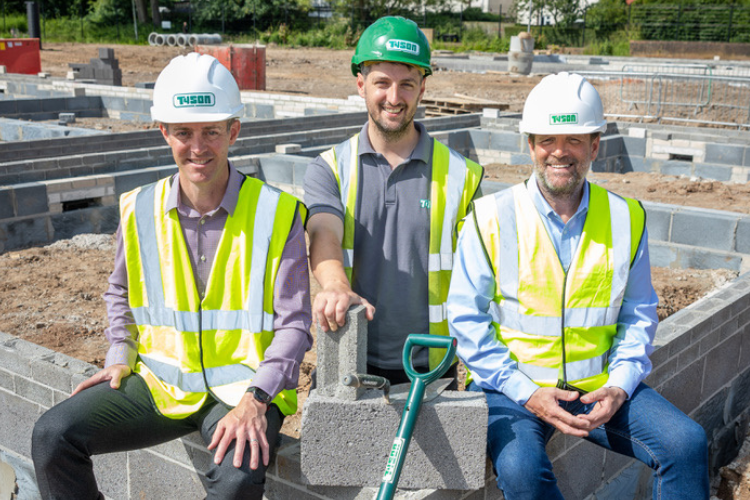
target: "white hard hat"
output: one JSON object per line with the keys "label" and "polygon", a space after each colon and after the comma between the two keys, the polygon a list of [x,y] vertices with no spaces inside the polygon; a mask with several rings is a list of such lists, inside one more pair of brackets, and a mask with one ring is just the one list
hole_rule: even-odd
{"label": "white hard hat", "polygon": [[602,101],[596,89],[581,75],[564,72],[558,74],[546,76],[529,94],[525,102],[522,119],[519,125],[520,132],[529,134],[560,135],[584,134],[606,131],[607,122],[604,117]]}
{"label": "white hard hat", "polygon": [[151,114],[153,120],[164,123],[218,122],[241,116],[244,107],[242,103],[239,88],[232,74],[214,57],[193,52],[184,56],[175,57],[160,74],[154,86]]}

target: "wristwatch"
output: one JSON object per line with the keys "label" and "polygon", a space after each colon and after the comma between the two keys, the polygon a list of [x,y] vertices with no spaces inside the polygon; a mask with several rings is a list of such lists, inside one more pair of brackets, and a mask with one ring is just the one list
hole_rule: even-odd
{"label": "wristwatch", "polygon": [[267,393],[261,389],[257,387],[252,386],[247,389],[247,393],[252,393],[254,398],[258,401],[264,404],[269,405],[273,398]]}

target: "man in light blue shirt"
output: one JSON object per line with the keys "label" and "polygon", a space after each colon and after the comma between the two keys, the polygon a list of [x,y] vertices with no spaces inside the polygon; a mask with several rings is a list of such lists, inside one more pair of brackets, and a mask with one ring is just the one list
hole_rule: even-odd
{"label": "man in light blue shirt", "polygon": [[488,451],[498,477],[497,482],[506,499],[562,499],[545,447],[555,430],[583,438],[611,450],[635,458],[654,469],[654,498],[708,499],[707,442],[702,428],[641,381],[651,372],[650,352],[658,321],[656,310],[658,300],[651,281],[644,211],[637,201],[624,199],[586,181],[585,177],[599,150],[599,136],[606,128],[601,101],[594,87],[579,75],[563,73],[544,78],[527,99],[520,128],[527,135],[535,172],[527,182],[476,201],[474,213],[467,218],[459,238],[447,307],[451,334],[458,339],[458,354],[472,374],[469,390],[485,393],[489,407]]}

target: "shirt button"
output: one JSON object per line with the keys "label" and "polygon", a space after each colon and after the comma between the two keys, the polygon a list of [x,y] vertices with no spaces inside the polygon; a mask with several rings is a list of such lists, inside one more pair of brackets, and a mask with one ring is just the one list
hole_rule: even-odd
{"label": "shirt button", "polygon": [[201,225],[204,225],[205,223],[205,219],[201,219],[200,222]]}
{"label": "shirt button", "polygon": [[206,259],[205,255],[201,255],[200,260],[204,262],[206,261]]}

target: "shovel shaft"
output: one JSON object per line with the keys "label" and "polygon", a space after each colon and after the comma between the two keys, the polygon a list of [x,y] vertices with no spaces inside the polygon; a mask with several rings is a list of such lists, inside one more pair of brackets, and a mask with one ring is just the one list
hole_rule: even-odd
{"label": "shovel shaft", "polygon": [[393,443],[379,491],[375,500],[389,500],[393,498],[400,476],[420,409],[426,386],[423,380],[417,378],[412,383],[396,436]]}
{"label": "shovel shaft", "polygon": [[[443,337],[420,334],[412,334],[407,337],[404,347],[403,359],[405,370],[412,383],[396,436],[391,449],[382,481],[375,500],[391,500],[395,493],[421,406],[427,385],[441,377],[448,369],[455,354],[456,344],[455,338]],[[441,363],[429,373],[419,373],[413,368],[411,356],[413,346],[422,346],[432,348],[446,348],[446,354]]]}

